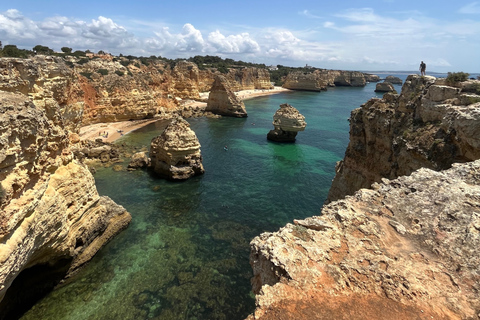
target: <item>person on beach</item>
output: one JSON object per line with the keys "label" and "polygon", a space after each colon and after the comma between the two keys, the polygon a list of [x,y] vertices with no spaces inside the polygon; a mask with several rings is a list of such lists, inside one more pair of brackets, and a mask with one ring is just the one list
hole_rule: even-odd
{"label": "person on beach", "polygon": [[426,65],[422,60],[419,68],[419,69],[421,73],[422,76],[425,76],[426,70]]}

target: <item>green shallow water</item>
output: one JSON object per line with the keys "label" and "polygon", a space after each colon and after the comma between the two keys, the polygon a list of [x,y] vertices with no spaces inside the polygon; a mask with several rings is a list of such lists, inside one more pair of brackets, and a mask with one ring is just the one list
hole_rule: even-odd
{"label": "green shallow water", "polygon": [[[294,219],[317,215],[328,192],[334,173],[335,162],[342,158],[348,141],[348,119],[350,112],[373,96],[375,84],[370,84],[363,88],[333,88],[321,93],[301,92],[284,93],[245,101],[249,117],[245,119],[228,118],[214,119],[201,118],[188,120],[200,140],[206,174],[183,182],[170,182],[156,178],[145,171],[115,172],[110,168],[100,168],[95,176],[99,193],[110,197],[129,211],[133,218],[131,225],[97,254],[90,264],[68,284],[52,292],[24,315],[23,319],[243,319],[254,310],[254,296],[251,292],[250,279],[252,275],[249,259],[249,241],[263,231],[274,231]],[[266,141],[266,135],[272,127],[272,118],[281,103],[287,102],[294,106],[306,117],[307,129],[299,133],[295,144],[279,144]],[[119,142],[137,146],[148,146],[151,139],[162,132],[158,125],[152,124],[122,138]],[[229,150],[223,151],[226,144]]]}

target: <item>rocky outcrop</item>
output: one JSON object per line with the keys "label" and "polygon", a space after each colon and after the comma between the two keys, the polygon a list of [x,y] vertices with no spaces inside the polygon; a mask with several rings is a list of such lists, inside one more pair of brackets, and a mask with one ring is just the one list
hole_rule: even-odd
{"label": "rocky outcrop", "polygon": [[36,56],[31,59],[9,58],[0,58],[0,91],[20,93],[31,98],[36,107],[45,112],[48,117],[57,121],[61,118],[64,126],[71,131],[75,131],[81,126],[84,109],[84,104],[82,87],[77,78],[79,76],[72,69],[68,67],[63,59],[46,56]]}
{"label": "rocky outcrop", "polygon": [[220,75],[217,75],[214,83],[210,91],[205,111],[225,116],[242,117],[247,117],[247,114],[244,103],[239,99],[236,96],[233,92],[226,78]]}
{"label": "rocky outcrop", "polygon": [[386,82],[390,82],[392,84],[397,84],[402,85],[403,83],[403,81],[398,77],[392,76],[390,75],[386,77],[384,81]]}
{"label": "rocky outcrop", "polygon": [[162,177],[172,180],[183,180],[204,173],[204,169],[202,163],[202,159],[200,151],[201,146],[195,132],[191,129],[189,123],[180,117],[171,122],[160,136],[152,139],[150,149],[151,165],[154,171]]}
{"label": "rocky outcrop", "polygon": [[383,178],[392,179],[403,175],[407,175],[422,167],[438,170],[448,169],[454,162],[464,162],[480,159],[480,114],[477,110],[480,106],[480,97],[475,88],[480,85],[480,81],[472,81],[473,84],[463,85],[459,82],[455,87],[445,85],[445,81],[428,76],[422,77],[410,74],[404,83],[401,94],[385,94],[382,99],[374,98],[352,112],[350,119],[350,141],[343,160],[337,163],[335,176],[327,201],[340,199],[362,188],[368,188],[374,182],[379,182]]}
{"label": "rocky outcrop", "polygon": [[[130,213],[107,197],[100,197],[97,192],[94,179],[85,165],[75,159],[70,149],[69,133],[65,130],[64,111],[60,106],[49,105],[46,109],[38,107],[24,94],[0,91],[0,273],[0,317],[8,317],[9,311],[16,308],[26,299],[32,299],[30,295],[56,284],[61,279],[71,274],[91,259],[96,252],[115,235],[126,227],[131,219]],[[23,280],[17,283],[15,279],[25,273],[35,277],[36,281],[28,282],[29,276],[22,276]],[[33,88],[37,85],[34,81],[31,88],[26,82],[24,89]],[[27,272],[35,268],[36,272]],[[27,283],[29,287],[23,287]]]}
{"label": "rocky outcrop", "polygon": [[477,319],[480,312],[480,259],[477,252],[480,242],[480,214],[474,209],[480,207],[480,160],[471,163],[454,165],[452,169],[441,172],[423,169],[395,180],[385,180],[380,184],[375,184],[373,190],[362,189],[353,196],[324,206],[320,215],[290,224],[274,233],[265,233],[252,240],[250,261],[254,274],[252,283],[256,298],[257,309],[248,319],[398,319]]}
{"label": "rocky outcrop", "polygon": [[129,162],[128,167],[130,169],[145,168],[149,166],[150,164],[150,160],[147,155],[146,152],[137,152],[131,157],[131,161]]}
{"label": "rocky outcrop", "polygon": [[380,81],[380,77],[377,75],[370,74],[366,73],[364,73],[365,79],[368,82],[378,82]]}
{"label": "rocky outcrop", "polygon": [[387,81],[380,83],[375,84],[377,85],[376,86],[375,92],[391,92],[395,91],[395,90],[393,86],[390,82],[385,82]]}
{"label": "rocky outcrop", "polygon": [[273,121],[274,129],[270,131],[267,135],[267,139],[270,140],[280,142],[294,142],[296,136],[299,131],[304,131],[306,126],[305,117],[300,114],[298,110],[289,104],[285,103],[285,104],[280,105],[280,107],[276,112],[273,117]]}
{"label": "rocky outcrop", "polygon": [[310,73],[298,72],[293,72],[287,75],[284,82],[283,87],[288,89],[295,90],[318,91],[326,90],[328,86],[365,86],[366,84],[365,76],[362,72],[350,71],[328,70],[316,70]]}

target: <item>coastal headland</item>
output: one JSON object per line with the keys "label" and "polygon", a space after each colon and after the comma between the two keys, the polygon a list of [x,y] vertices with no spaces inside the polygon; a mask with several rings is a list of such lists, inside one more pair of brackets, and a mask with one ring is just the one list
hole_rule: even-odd
{"label": "coastal headland", "polygon": [[[254,274],[252,286],[256,296],[256,310],[248,319],[320,319],[348,317],[352,319],[478,319],[480,314],[480,263],[477,252],[480,245],[479,132],[480,85],[478,80],[450,82],[432,77],[408,76],[400,94],[390,93],[371,100],[352,112],[350,120],[350,142],[343,160],[337,164],[335,178],[321,216],[294,221],[277,232],[262,234],[252,240],[250,261]],[[287,89],[320,91],[332,86],[361,86],[375,78],[360,72],[329,70],[314,70],[307,74],[292,73],[284,78],[284,88],[273,87],[268,69],[249,66],[235,66],[227,69],[199,66],[192,62],[116,57],[106,54],[91,54],[79,56],[36,56],[29,58],[0,58],[0,275],[0,318],[6,319],[17,313],[23,303],[31,303],[37,298],[24,292],[46,292],[77,272],[110,240],[129,225],[132,216],[122,206],[98,194],[93,176],[78,151],[83,140],[112,141],[153,121],[204,116],[219,117],[205,111],[207,94],[220,74],[239,100],[282,92]]]}

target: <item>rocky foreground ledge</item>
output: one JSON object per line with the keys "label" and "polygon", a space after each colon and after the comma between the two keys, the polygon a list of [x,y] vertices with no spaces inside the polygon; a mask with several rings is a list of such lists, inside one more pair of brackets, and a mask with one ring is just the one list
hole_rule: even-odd
{"label": "rocky foreground ledge", "polygon": [[470,163],[453,165],[449,170],[438,172],[423,168],[410,175],[393,180],[385,179],[371,190],[363,189],[343,200],[336,201],[324,206],[320,215],[290,224],[274,233],[265,233],[251,241],[251,264],[254,271],[253,288],[257,295],[255,312],[247,319],[480,319],[480,257],[478,253],[480,246],[480,160]]}

